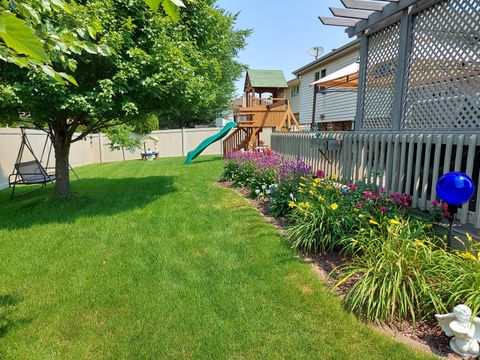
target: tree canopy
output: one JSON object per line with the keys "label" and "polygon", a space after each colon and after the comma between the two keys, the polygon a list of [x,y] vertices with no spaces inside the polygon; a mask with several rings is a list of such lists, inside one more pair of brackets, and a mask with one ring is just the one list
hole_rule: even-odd
{"label": "tree canopy", "polygon": [[[212,0],[196,0],[188,3],[176,20],[158,8],[176,4],[177,0],[88,0],[68,2],[68,9],[42,6],[46,0],[23,0],[8,10],[34,27],[49,56],[50,67],[59,75],[49,76],[41,65],[34,67],[19,67],[11,62],[0,61],[0,109],[11,122],[26,113],[36,127],[48,127],[53,134],[57,163],[57,194],[68,193],[68,154],[71,143],[82,139],[91,132],[99,131],[109,126],[138,123],[147,114],[156,113],[161,118],[178,119],[180,126],[213,119],[228,106],[234,90],[234,80],[241,75],[242,65],[235,61],[236,54],[245,44],[249,31],[233,29],[236,17],[214,6]],[[55,81],[60,76],[77,84]],[[61,178],[66,177],[67,185]]]}

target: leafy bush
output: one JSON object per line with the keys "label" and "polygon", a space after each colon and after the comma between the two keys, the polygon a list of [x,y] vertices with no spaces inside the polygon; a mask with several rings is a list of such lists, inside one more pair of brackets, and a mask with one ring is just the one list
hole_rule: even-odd
{"label": "leafy bush", "polygon": [[298,199],[291,201],[290,205],[293,210],[289,218],[294,223],[287,231],[287,236],[290,240],[295,248],[308,252],[330,251],[339,245],[340,241],[345,235],[353,233],[356,227],[355,215],[352,211],[347,197],[341,195],[341,189],[336,185],[332,179],[321,178],[316,178],[312,180],[305,179],[300,185],[298,192]]}
{"label": "leafy bush", "polygon": [[439,239],[429,236],[430,234],[418,220],[407,219],[402,221],[391,221],[384,231],[377,233],[371,233],[371,243],[365,242],[362,246],[362,253],[354,257],[352,261],[341,269],[344,277],[337,285],[341,284],[351,278],[356,279],[353,285],[349,290],[345,299],[345,306],[354,313],[371,321],[379,321],[410,320],[414,322],[419,318],[431,315],[435,312],[441,312],[446,310],[445,303],[442,298],[440,288],[448,279],[445,273],[445,268],[449,263],[452,255],[437,245]]}
{"label": "leafy bush", "polygon": [[227,181],[233,181],[236,186],[249,188],[252,196],[260,195],[263,197],[267,192],[273,200],[276,192],[271,192],[270,188],[277,190],[280,186],[288,183],[292,180],[304,176],[308,176],[312,169],[301,160],[287,160],[281,157],[280,155],[269,150],[262,151],[235,151],[227,155],[227,159],[225,165],[222,180]]}
{"label": "leafy bush", "polygon": [[344,251],[351,254],[357,252],[358,246],[354,243],[358,231],[368,232],[372,225],[387,221],[392,218],[407,214],[411,201],[409,196],[405,194],[389,194],[383,190],[372,192],[364,185],[355,185],[351,184],[342,186],[330,178],[316,178],[299,184],[297,201],[293,201],[290,205],[295,209],[289,216],[293,223],[292,227],[287,231],[287,235],[292,242],[294,247],[308,252],[329,251],[337,247],[345,247]]}
{"label": "leafy bush", "polygon": [[480,243],[474,241],[471,236],[467,232],[467,243],[465,244],[466,250],[455,254],[457,258],[452,260],[448,265],[447,263],[444,270],[448,275],[448,280],[443,287],[444,296],[446,300],[448,308],[452,308],[456,305],[461,304],[465,304],[472,309],[473,314],[478,314],[480,310]]}

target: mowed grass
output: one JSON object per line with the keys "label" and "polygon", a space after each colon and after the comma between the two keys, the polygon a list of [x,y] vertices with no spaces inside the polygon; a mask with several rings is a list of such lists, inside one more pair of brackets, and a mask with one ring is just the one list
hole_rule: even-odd
{"label": "mowed grass", "polygon": [[72,186],[75,195],[67,201],[54,201],[51,187],[10,203],[8,190],[0,192],[0,359],[320,359],[420,359],[429,357],[379,334],[344,311],[339,302],[314,274],[310,266],[298,259],[286,241],[241,197],[232,191],[214,186],[221,173],[222,163],[220,157],[202,157],[187,168],[179,157],[150,163],[138,161],[90,166],[78,169],[82,181],[73,181]]}

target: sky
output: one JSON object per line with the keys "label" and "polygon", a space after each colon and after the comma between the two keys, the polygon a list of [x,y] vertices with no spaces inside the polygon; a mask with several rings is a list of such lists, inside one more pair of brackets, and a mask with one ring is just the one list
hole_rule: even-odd
{"label": "sky", "polygon": [[[343,28],[339,27],[325,26],[319,21],[318,16],[332,16],[328,7],[343,7],[339,0],[218,0],[216,4],[220,7],[230,12],[235,13],[239,12],[236,28],[243,29],[253,29],[253,34],[247,39],[248,45],[239,55],[238,60],[253,69],[260,69],[283,70],[287,80],[294,78],[293,71],[316,59],[308,54],[309,49],[315,46],[323,46],[326,53],[353,40],[348,37]],[[242,94],[244,78],[236,82],[238,95]]]}

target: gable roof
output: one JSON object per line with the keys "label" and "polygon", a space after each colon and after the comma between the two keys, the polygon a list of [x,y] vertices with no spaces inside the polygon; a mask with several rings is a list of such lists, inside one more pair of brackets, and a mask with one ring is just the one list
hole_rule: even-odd
{"label": "gable roof", "polygon": [[287,82],[284,75],[283,71],[279,70],[262,70],[248,69],[247,74],[248,78],[252,87],[259,88],[288,88]]}

